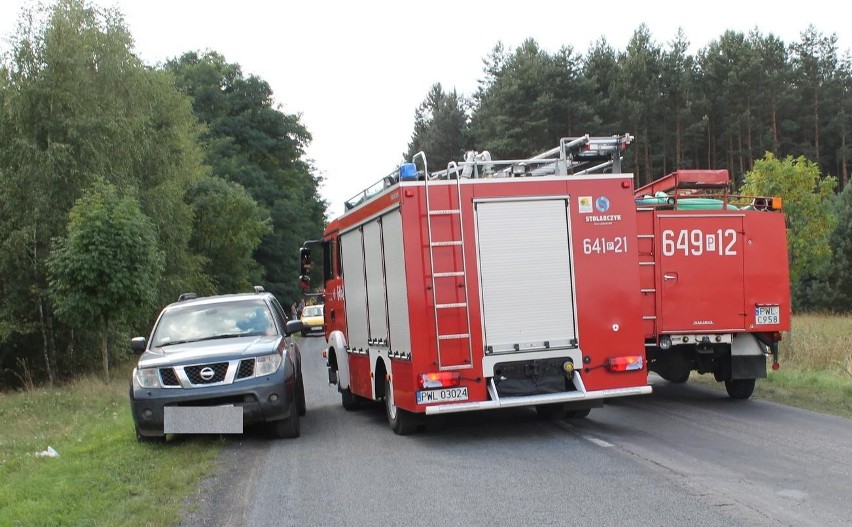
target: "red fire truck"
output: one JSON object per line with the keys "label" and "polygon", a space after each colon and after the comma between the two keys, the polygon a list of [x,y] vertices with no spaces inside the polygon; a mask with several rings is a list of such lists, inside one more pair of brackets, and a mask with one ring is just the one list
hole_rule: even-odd
{"label": "red fire truck", "polygon": [[692,371],[710,373],[723,382],[731,399],[745,399],[752,395],[756,379],[766,377],[766,355],[773,355],[773,369],[778,369],[778,345],[782,332],[790,329],[791,307],[785,218],[781,211],[781,200],[776,197],[745,197],[730,194],[730,178],[727,170],[680,170],[636,190],[644,329],[650,369],[671,382],[685,382]]}
{"label": "red fire truck", "polygon": [[423,424],[425,415],[527,406],[546,416],[584,416],[606,398],[650,393],[643,328],[637,220],[632,175],[620,173],[621,154],[632,138],[628,136],[566,139],[552,150],[526,160],[492,161],[487,152],[467,154],[465,161],[431,173],[423,152],[346,203],[346,212],[328,225],[322,240],[306,242],[301,255],[303,277],[308,274],[313,250],[322,250],[329,383],[336,384],[345,409],[355,409],[363,401],[384,400],[390,426],[398,435],[413,432]]}

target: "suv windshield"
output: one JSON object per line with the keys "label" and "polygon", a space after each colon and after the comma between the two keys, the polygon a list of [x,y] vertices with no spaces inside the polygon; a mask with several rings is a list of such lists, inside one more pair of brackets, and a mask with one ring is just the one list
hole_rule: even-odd
{"label": "suv windshield", "polygon": [[158,347],[181,343],[219,338],[264,335],[274,335],[276,332],[269,309],[263,300],[244,300],[233,302],[177,306],[164,312],[152,336],[152,346]]}

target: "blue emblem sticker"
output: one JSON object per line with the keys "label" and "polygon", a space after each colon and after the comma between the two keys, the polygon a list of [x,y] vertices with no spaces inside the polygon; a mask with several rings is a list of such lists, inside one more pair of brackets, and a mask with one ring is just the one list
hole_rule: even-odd
{"label": "blue emblem sticker", "polygon": [[595,205],[598,211],[602,212],[606,212],[610,207],[610,202],[608,198],[604,196],[596,198]]}

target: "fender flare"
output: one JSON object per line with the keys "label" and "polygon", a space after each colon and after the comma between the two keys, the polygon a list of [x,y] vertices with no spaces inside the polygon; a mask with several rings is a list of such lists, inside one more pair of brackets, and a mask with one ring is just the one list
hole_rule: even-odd
{"label": "fender flare", "polygon": [[349,355],[347,352],[347,345],[345,336],[341,331],[337,330],[331,332],[328,339],[327,354],[329,363],[333,355],[337,365],[338,390],[350,388],[350,380]]}

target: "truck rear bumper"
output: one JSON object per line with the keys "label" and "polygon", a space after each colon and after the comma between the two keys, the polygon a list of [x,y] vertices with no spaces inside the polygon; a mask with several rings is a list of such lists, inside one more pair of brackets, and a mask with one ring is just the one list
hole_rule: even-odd
{"label": "truck rear bumper", "polygon": [[592,391],[586,391],[579,374],[574,379],[575,391],[525,396],[499,397],[495,388],[493,379],[489,379],[488,391],[491,398],[487,401],[454,403],[427,406],[425,414],[429,415],[471,411],[489,410],[502,408],[519,407],[602,399],[627,396],[648,394],[652,393],[652,387],[648,385],[623,388]]}

